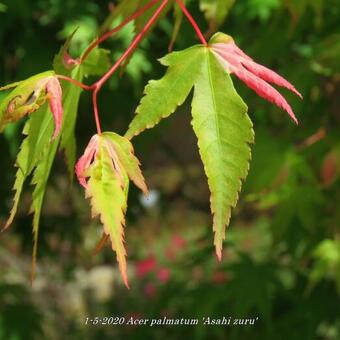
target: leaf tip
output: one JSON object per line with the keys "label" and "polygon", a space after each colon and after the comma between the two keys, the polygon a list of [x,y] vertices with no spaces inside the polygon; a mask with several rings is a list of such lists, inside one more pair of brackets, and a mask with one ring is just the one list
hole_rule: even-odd
{"label": "leaf tip", "polygon": [[222,255],[223,257],[222,250],[222,246],[220,245],[216,245],[216,255],[219,262],[223,261],[222,260]]}

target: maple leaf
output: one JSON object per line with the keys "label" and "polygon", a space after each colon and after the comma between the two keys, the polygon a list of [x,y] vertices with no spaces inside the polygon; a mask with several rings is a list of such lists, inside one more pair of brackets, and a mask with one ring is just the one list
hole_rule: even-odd
{"label": "maple leaf", "polygon": [[181,51],[172,53],[161,59],[161,63],[169,67],[163,78],[149,82],[145,89],[145,94],[136,110],[137,114],[131,123],[125,135],[129,140],[146,129],[154,127],[160,120],[169,116],[183,103],[194,88],[192,102],[192,126],[197,137],[200,154],[208,180],[209,187],[211,194],[211,209],[213,216],[213,229],[215,233],[215,238],[214,242],[218,259],[222,259],[222,246],[225,235],[225,230],[230,220],[232,208],[236,206],[241,188],[242,182],[247,176],[251,154],[250,146],[254,141],[254,134],[251,121],[247,112],[247,107],[235,91],[229,74],[224,71],[223,67],[210,47],[199,45]]}
{"label": "maple leaf", "polygon": [[0,88],[0,91],[3,90],[13,89],[3,100],[0,105],[0,131],[2,131],[9,123],[17,121],[26,115],[37,111],[48,99],[51,111],[53,115],[55,124],[55,130],[52,139],[54,139],[59,133],[61,128],[63,112],[62,103],[62,90],[58,79],[55,75],[53,71],[48,71],[31,77],[23,81],[11,84]]}
{"label": "maple leaf", "polygon": [[268,82],[284,87],[293,92],[301,98],[302,96],[291,83],[273,71],[264,66],[257,63],[240,49],[235,43],[231,36],[221,33],[217,33],[211,38],[210,43],[211,49],[228,73],[234,74],[250,88],[255,91],[258,95],[275,104],[286,111],[297,125],[298,121],[291,107],[282,95],[274,88]]}
{"label": "maple leaf", "polygon": [[109,236],[111,240],[112,248],[116,253],[119,266],[125,285],[128,287],[126,256],[126,251],[124,245],[124,239],[125,213],[127,206],[127,199],[129,183],[129,178],[146,193],[147,190],[144,179],[140,170],[138,159],[134,156],[132,144],[125,138],[111,132],[106,132],[99,135],[94,135],[91,139],[84,153],[77,163],[75,169],[77,177],[81,185],[86,188],[86,197],[91,199],[92,211],[92,217],[99,216],[104,228],[105,235]]}

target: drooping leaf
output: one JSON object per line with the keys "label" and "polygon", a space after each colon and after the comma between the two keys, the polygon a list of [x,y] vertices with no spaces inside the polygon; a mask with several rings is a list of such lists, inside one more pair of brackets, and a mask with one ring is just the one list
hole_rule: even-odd
{"label": "drooping leaf", "polygon": [[59,133],[61,129],[62,125],[63,114],[62,99],[62,90],[59,81],[56,77],[51,77],[51,79],[47,82],[46,86],[46,90],[48,95],[49,105],[50,103],[50,109],[53,115],[55,124],[55,130],[52,139],[55,139],[56,137]]}
{"label": "drooping leaf", "polygon": [[124,245],[124,237],[125,213],[127,205],[127,198],[128,178],[125,172],[123,175],[124,185],[122,185],[121,179],[116,172],[112,170],[112,160],[109,152],[104,143],[100,143],[98,148],[96,160],[91,166],[88,173],[89,179],[87,183],[86,196],[91,200],[92,212],[92,217],[100,216],[100,219],[103,224],[105,234],[110,236],[112,247],[116,254],[120,269],[125,284],[128,288],[127,268],[126,261],[126,251]]}
{"label": "drooping leaf", "polygon": [[139,160],[134,156],[132,144],[126,138],[112,132],[106,132],[94,135],[76,165],[76,171],[77,177],[80,183],[86,190],[86,197],[91,199],[92,211],[92,217],[99,216],[104,226],[104,234],[96,249],[97,253],[103,246],[110,237],[113,250],[116,251],[117,258],[124,282],[128,287],[128,282],[126,270],[126,253],[123,242],[125,219],[125,215],[129,185],[129,177],[140,188],[147,194],[147,188],[143,176],[139,167]]}
{"label": "drooping leaf", "polygon": [[0,102],[0,133],[5,128],[8,123],[17,121],[27,114],[35,111],[45,102],[46,98],[44,91],[45,84],[44,79],[48,79],[54,75],[54,71],[48,71],[33,76],[23,81],[17,82],[0,88],[0,90],[5,90],[13,88],[11,92]]}
{"label": "drooping leaf", "polygon": [[34,239],[32,263],[32,281],[34,277],[39,225],[42,204],[48,179],[59,141],[59,136],[52,141],[53,127],[53,119],[47,107],[40,109],[32,114],[29,119],[24,128],[24,132],[27,136],[23,142],[19,153],[17,157],[16,165],[18,168],[14,185],[13,190],[15,190],[14,201],[9,218],[6,223],[5,228],[9,227],[15,216],[23,188],[24,183],[28,176],[34,171],[32,182],[35,186],[33,194],[32,205],[31,210],[34,214],[33,221],[33,233]]}
{"label": "drooping leaf", "polygon": [[250,88],[255,91],[258,95],[280,107],[286,111],[297,125],[298,121],[292,109],[284,97],[274,88],[267,82],[270,82],[288,89],[293,92],[302,99],[302,95],[296,90],[294,86],[285,79],[273,71],[255,62],[236,45],[232,37],[223,33],[216,33],[210,40],[211,48],[217,59],[226,71],[234,74]]}
{"label": "drooping leaf", "polygon": [[42,156],[43,151],[51,136],[51,131],[53,128],[53,123],[52,116],[48,112],[47,105],[46,107],[41,108],[32,114],[26,123],[23,132],[26,136],[20,148],[15,164],[18,169],[16,173],[16,177],[13,189],[15,193],[13,200],[13,206],[11,210],[10,215],[6,223],[4,228],[8,228],[11,224],[16,214],[18,205],[23,188],[24,183],[27,178],[32,172],[35,167],[36,167]]}
{"label": "drooping leaf", "polygon": [[159,80],[151,80],[144,90],[145,94],[136,110],[137,114],[131,123],[125,136],[130,139],[137,135],[145,129],[154,127],[162,118],[166,118],[175,111],[177,107],[183,103],[189,94],[193,86],[199,71],[203,58],[203,47],[198,45],[179,52],[174,52],[159,60],[162,64],[169,67],[164,77]]}
{"label": "drooping leaf", "polygon": [[[74,175],[74,168],[76,157],[76,144],[75,129],[77,117],[79,102],[82,89],[69,83],[63,83],[63,90],[64,94],[63,98],[64,116],[64,121],[67,122],[63,127],[61,135],[61,139],[60,148],[65,151],[66,160],[71,180]],[[82,75],[81,67],[76,67],[71,73],[71,77],[81,82],[83,78]]]}
{"label": "drooping leaf", "polygon": [[254,142],[254,134],[251,122],[247,114],[247,107],[235,90],[229,75],[223,69],[210,50],[205,48],[202,66],[196,81],[192,106],[192,125],[198,140],[199,149],[206,173],[211,194],[211,209],[213,216],[213,226],[215,233],[216,254],[220,260],[222,256],[222,246],[225,235],[225,229],[229,222],[232,208],[236,206],[242,182],[247,177],[251,155],[250,144]]}
{"label": "drooping leaf", "polygon": [[49,178],[52,166],[58,147],[60,137],[58,137],[47,144],[44,149],[42,156],[37,165],[33,176],[31,184],[35,186],[32,196],[32,203],[30,211],[33,213],[33,249],[32,262],[31,281],[33,281],[35,275],[36,255],[37,257],[38,238],[40,219],[42,206],[45,195],[47,183]]}

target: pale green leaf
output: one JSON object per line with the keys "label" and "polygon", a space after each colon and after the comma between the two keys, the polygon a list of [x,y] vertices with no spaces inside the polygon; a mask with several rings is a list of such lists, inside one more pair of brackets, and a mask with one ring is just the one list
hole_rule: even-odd
{"label": "pale green leaf", "polygon": [[215,234],[215,243],[217,256],[221,258],[223,241],[225,237],[225,229],[229,222],[231,214],[231,208],[236,206],[242,182],[247,176],[251,152],[249,144],[254,142],[254,134],[251,122],[247,114],[247,107],[235,90],[230,77],[224,70],[209,49],[205,50],[199,76],[196,80],[192,105],[193,127],[198,140],[199,149],[206,173],[211,194],[211,209],[213,216],[213,227]]}
{"label": "pale green leaf", "polygon": [[174,52],[159,60],[162,64],[169,67],[164,77],[159,80],[151,80],[144,90],[145,94],[136,110],[137,114],[131,123],[125,136],[130,139],[146,129],[154,127],[161,119],[169,116],[185,101],[191,90],[196,79],[203,60],[204,48],[198,45],[179,52]]}
{"label": "pale green leaf", "polygon": [[[74,173],[74,168],[76,157],[76,145],[75,130],[80,96],[82,92],[82,89],[70,83],[65,83],[65,81],[62,85],[63,91],[63,103],[64,115],[63,119],[65,123],[62,128],[61,135],[61,139],[60,148],[66,151],[65,152],[66,160],[69,172],[70,178],[73,179]],[[77,80],[81,82],[83,80],[82,71],[82,67],[76,67],[70,74],[72,78]]]}
{"label": "pale green leaf", "polygon": [[39,81],[50,76],[54,75],[54,71],[47,71],[33,76],[25,80],[11,84],[2,87],[4,90],[13,88],[4,99],[0,102],[0,133],[9,123],[17,121],[27,114],[36,111],[45,101],[46,97],[44,91],[40,90]]}
{"label": "pale green leaf", "polygon": [[32,172],[40,160],[45,146],[50,140],[51,134],[53,130],[53,117],[49,114],[49,110],[47,106],[45,106],[32,114],[31,114],[25,125],[23,132],[26,136],[20,148],[15,164],[18,169],[16,175],[16,179],[13,188],[15,192],[13,206],[9,217],[6,223],[5,228],[9,227],[13,220],[16,214],[18,205],[23,188],[24,183],[26,179]]}
{"label": "pale green leaf", "polygon": [[[58,136],[57,138],[49,142],[45,147],[41,158],[36,166],[32,180],[32,184],[36,186],[35,187],[32,195],[32,199],[31,212],[33,212],[33,246],[32,265],[31,280],[33,281],[35,273],[35,267],[37,251],[38,241],[39,226],[42,206],[46,190],[47,182],[48,181],[52,166],[57,150],[59,142],[60,137]],[[52,130],[50,133],[50,139],[52,136]]]}
{"label": "pale green leaf", "polygon": [[124,245],[125,212],[127,207],[127,197],[128,179],[126,173],[120,174],[124,176],[124,186],[121,185],[121,180],[116,172],[112,168],[112,161],[109,152],[102,142],[97,154],[96,160],[89,170],[89,179],[87,184],[86,197],[91,200],[92,212],[92,217],[100,216],[101,221],[104,226],[104,230],[105,234],[110,236],[112,247],[116,254],[120,269],[125,285],[128,286],[128,282],[126,270],[126,251]]}

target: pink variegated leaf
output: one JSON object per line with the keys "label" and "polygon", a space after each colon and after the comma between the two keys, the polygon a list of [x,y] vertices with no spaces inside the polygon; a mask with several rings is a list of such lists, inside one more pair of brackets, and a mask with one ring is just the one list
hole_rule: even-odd
{"label": "pink variegated leaf", "polygon": [[248,60],[244,59],[246,60],[242,60],[242,64],[251,72],[264,80],[285,88],[286,88],[294,93],[302,99],[303,98],[300,92],[298,92],[294,86],[292,84],[282,77],[275,72],[262,65],[256,63],[252,61]]}
{"label": "pink variegated leaf", "polygon": [[63,57],[63,63],[66,69],[71,69],[80,64],[80,58],[75,58],[77,59],[72,58],[67,51],[65,51]]}
{"label": "pink variegated leaf", "polygon": [[104,235],[96,248],[96,252],[102,248],[108,239],[110,239],[112,248],[115,252],[123,280],[126,286],[129,287],[127,274],[126,251],[124,245],[124,237],[125,215],[127,204],[127,200],[129,185],[129,177],[137,183],[143,182],[145,187],[144,179],[139,168],[139,161],[133,155],[133,148],[130,142],[125,138],[113,133],[104,132],[100,134],[94,135],[91,139],[83,154],[78,161],[75,167],[75,172],[80,183],[86,190],[86,197],[90,199],[92,208],[92,217],[99,216],[104,228]]}
{"label": "pink variegated leaf", "polygon": [[62,90],[59,81],[56,77],[50,77],[46,84],[46,90],[48,94],[48,98],[51,111],[53,115],[55,124],[55,128],[54,133],[52,139],[55,139],[61,130],[63,113],[62,100]]}
{"label": "pink variegated leaf", "polygon": [[86,177],[87,179],[86,171],[89,167],[90,165],[93,161],[95,156],[98,149],[98,145],[99,137],[98,135],[94,135],[91,139],[87,147],[86,148],[84,153],[80,158],[76,164],[75,168],[75,172],[78,179],[78,180],[83,187],[86,188],[87,186]]}
{"label": "pink variegated leaf", "polygon": [[244,66],[252,73],[266,81],[282,87],[284,87],[293,92],[302,99],[302,96],[296,89],[292,84],[275,72],[264,66],[255,62],[253,59],[248,56],[239,48],[238,48],[234,42],[231,42],[226,46],[220,43],[214,44],[214,50],[221,54],[225,54],[226,58],[230,58],[233,56],[237,56],[237,60]]}
{"label": "pink variegated leaf", "polygon": [[286,88],[302,98],[302,95],[296,90],[294,86],[285,79],[273,71],[264,66],[257,63],[240,49],[235,43],[232,37],[218,32],[210,41],[211,46],[214,53],[219,61],[228,73],[233,73],[249,87],[255,91],[260,96],[285,110],[294,121],[294,122],[298,124],[297,119],[290,106],[282,95],[267,82]]}
{"label": "pink variegated leaf", "polygon": [[282,95],[274,88],[269,84],[260,78],[245,69],[239,68],[232,68],[233,72],[240,79],[245,82],[247,86],[255,91],[258,95],[281,108],[285,110],[297,125],[299,123],[292,109],[288,103]]}

